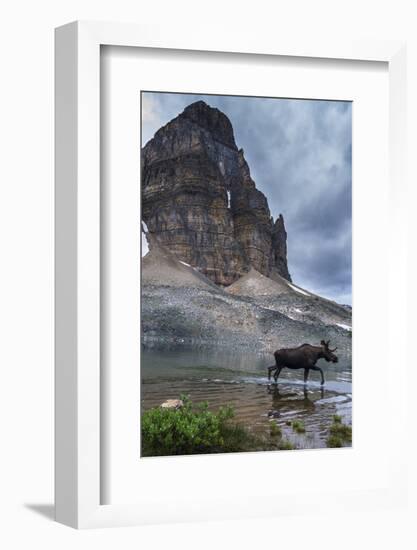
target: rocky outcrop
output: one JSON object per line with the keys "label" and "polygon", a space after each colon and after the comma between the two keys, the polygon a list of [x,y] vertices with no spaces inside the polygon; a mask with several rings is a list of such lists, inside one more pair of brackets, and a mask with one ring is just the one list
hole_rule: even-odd
{"label": "rocky outcrop", "polygon": [[184,406],[184,402],[180,399],[168,399],[160,405],[161,408],[168,409],[172,409],[177,410],[183,407]]}
{"label": "rocky outcrop", "polygon": [[266,197],[256,188],[242,149],[237,149],[231,122],[222,112],[200,101],[190,105],[178,116],[158,131],[142,150],[142,215],[150,235],[182,261],[196,268],[217,285],[228,286],[249,271],[251,267],[266,276],[276,273],[289,280],[286,250],[286,232],[282,215],[274,222],[270,213]]}
{"label": "rocky outcrop", "polygon": [[273,277],[276,273],[281,276],[290,281],[292,281],[288,270],[287,259],[287,235],[282,214],[280,214],[275,223],[272,234],[272,243],[271,266],[271,271],[269,275]]}

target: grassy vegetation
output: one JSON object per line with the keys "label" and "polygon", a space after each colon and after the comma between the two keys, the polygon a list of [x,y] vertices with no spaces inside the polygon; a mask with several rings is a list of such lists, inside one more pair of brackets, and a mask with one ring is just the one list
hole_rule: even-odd
{"label": "grassy vegetation", "polygon": [[343,440],[347,442],[351,442],[352,440],[352,430],[351,426],[345,424],[339,423],[341,424],[332,424],[329,431],[331,435],[339,437]]}
{"label": "grassy vegetation", "polygon": [[295,448],[295,447],[289,440],[283,439],[282,439],[279,444],[278,446],[279,450],[294,450]]}
{"label": "grassy vegetation", "polygon": [[294,448],[291,443],[281,438],[282,434],[281,428],[275,423],[271,423],[269,440],[254,435],[243,426],[232,421],[234,414],[233,408],[229,406],[221,407],[215,412],[209,411],[207,401],[195,407],[187,396],[180,396],[184,404],[180,409],[153,408],[143,413],[142,418],[142,456],[160,456],[194,454],[218,453],[281,449],[286,450]]}
{"label": "grassy vegetation", "polygon": [[342,447],[344,443],[351,443],[352,439],[352,427],[349,425],[343,423],[341,416],[337,415],[333,415],[333,422],[329,429],[329,434],[326,443],[328,447],[334,448],[338,447]]}
{"label": "grassy vegetation", "polygon": [[[283,435],[282,429],[279,425],[274,422],[272,422],[270,426],[270,432],[271,438],[278,439],[278,440],[273,448],[280,450],[294,450],[295,448],[292,442],[287,439],[282,437]],[[287,421],[286,424],[291,426],[291,422]]]}
{"label": "grassy vegetation", "polygon": [[326,442],[328,448],[339,448],[343,446],[343,441],[340,437],[333,435],[329,435]]}
{"label": "grassy vegetation", "polygon": [[270,425],[270,433],[271,437],[281,437],[282,435],[282,431],[280,427],[274,422],[273,421]]}
{"label": "grassy vegetation", "polygon": [[292,428],[296,433],[301,434],[305,433],[305,427],[303,422],[298,420],[296,420],[291,423]]}
{"label": "grassy vegetation", "polygon": [[[275,421],[271,421],[269,425],[269,431],[260,435],[256,435],[242,425],[234,421],[234,411],[232,406],[221,407],[215,411],[210,411],[206,402],[195,406],[187,396],[181,396],[184,405],[180,409],[156,407],[144,412],[142,416],[142,456],[159,456],[234,452],[280,450],[291,450],[296,448],[292,442],[284,436],[283,428]],[[326,443],[328,448],[338,448],[350,444],[352,440],[352,427],[344,422],[340,415],[334,414],[328,430]],[[296,434],[306,434],[305,424],[300,420],[286,420],[285,425],[291,427]]]}

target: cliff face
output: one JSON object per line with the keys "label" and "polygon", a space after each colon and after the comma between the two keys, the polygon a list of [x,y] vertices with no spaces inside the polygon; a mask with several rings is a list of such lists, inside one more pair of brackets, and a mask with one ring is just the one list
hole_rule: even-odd
{"label": "cliff face", "polygon": [[230,120],[221,112],[200,101],[190,105],[178,116],[158,131],[142,150],[142,215],[150,234],[182,261],[196,268],[218,285],[228,286],[245,274],[252,267],[267,276],[276,272],[289,280],[286,251],[286,232],[282,215],[274,222],[270,214],[266,197],[256,188],[242,150],[237,149]]}
{"label": "cliff face", "polygon": [[282,214],[280,214],[275,223],[273,228],[272,237],[271,271],[270,276],[271,276],[276,272],[289,281],[292,281],[288,270],[287,261],[287,235]]}

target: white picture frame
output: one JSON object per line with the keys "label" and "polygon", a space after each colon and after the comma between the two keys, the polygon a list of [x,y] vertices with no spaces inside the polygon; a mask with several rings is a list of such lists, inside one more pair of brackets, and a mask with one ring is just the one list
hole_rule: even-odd
{"label": "white picture frame", "polygon": [[[389,77],[389,118],[390,184],[395,202],[396,238],[406,242],[404,153],[405,149],[405,46],[402,42],[372,41],[330,42],[320,41],[289,42],[269,35],[248,35],[244,32],[212,34],[211,29],[196,29],[185,36],[168,28],[106,23],[75,22],[56,29],[56,293],[56,520],[76,528],[128,525],[161,521],[161,514],[152,506],[145,510],[131,504],[101,505],[100,446],[101,416],[100,387],[100,49],[102,45],[234,53],[342,60],[380,61],[388,63]],[[357,506],[358,500],[373,502],[377,499],[385,505],[403,500],[406,488],[403,448],[399,443],[385,492],[347,496],[346,505]],[[405,294],[400,294],[399,299],[390,305],[390,314],[396,318],[405,318]],[[186,520],[176,509],[175,503],[167,501],[163,516],[167,521]],[[238,517],[246,512],[237,506],[232,513],[223,510],[220,502],[214,504],[217,512],[212,517]],[[405,366],[397,377],[397,396],[405,392]],[[315,495],[309,495],[302,508],[306,510],[317,500]],[[405,415],[405,407],[399,407],[398,415]],[[192,519],[199,519],[207,510],[195,515]],[[405,249],[400,258],[405,264]],[[405,359],[405,345],[402,352]]]}

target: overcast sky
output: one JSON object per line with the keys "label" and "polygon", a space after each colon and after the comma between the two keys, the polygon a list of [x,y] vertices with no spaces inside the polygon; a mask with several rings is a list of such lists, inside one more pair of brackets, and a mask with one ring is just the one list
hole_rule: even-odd
{"label": "overcast sky", "polygon": [[200,99],[224,112],[232,123],[237,146],[243,149],[256,185],[267,197],[272,216],[276,219],[279,214],[283,214],[288,235],[288,258],[289,270],[294,283],[313,292],[345,304],[351,304],[351,145],[352,127],[350,102],[256,98],[183,94],[155,93],[142,93],[142,146],[148,141],[160,127],[178,115],[189,104]]}

